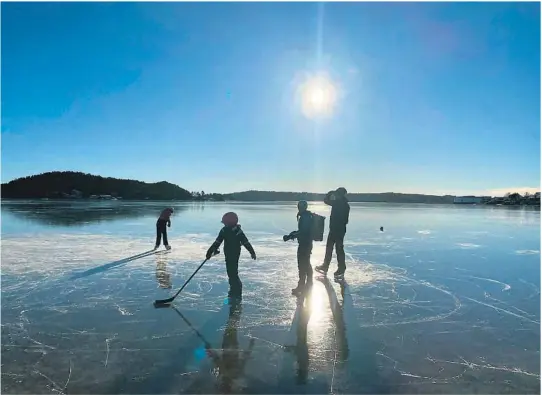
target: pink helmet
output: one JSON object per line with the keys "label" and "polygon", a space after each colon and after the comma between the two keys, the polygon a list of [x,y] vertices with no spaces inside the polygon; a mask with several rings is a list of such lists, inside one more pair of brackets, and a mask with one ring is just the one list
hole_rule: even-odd
{"label": "pink helmet", "polygon": [[229,213],[224,214],[221,221],[225,226],[232,227],[237,225],[238,223],[238,217],[236,213],[232,212],[227,212]]}

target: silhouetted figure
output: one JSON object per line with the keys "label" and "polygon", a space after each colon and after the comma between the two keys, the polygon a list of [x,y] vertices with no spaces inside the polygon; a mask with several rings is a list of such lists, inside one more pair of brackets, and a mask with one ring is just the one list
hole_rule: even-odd
{"label": "silhouetted figure", "polygon": [[322,265],[316,267],[315,270],[322,274],[326,275],[332,258],[333,248],[335,246],[338,264],[338,270],[334,273],[335,277],[343,277],[346,269],[344,246],[344,239],[346,232],[346,226],[349,220],[350,207],[346,196],[347,192],[345,188],[341,187],[334,191],[329,191],[324,200],[324,204],[332,206],[329,225],[329,231],[326,246],[326,251],[324,261]]}
{"label": "silhouetted figure", "polygon": [[297,218],[298,222],[298,230],[284,236],[283,239],[285,241],[297,239],[298,241],[297,259],[298,263],[299,278],[297,287],[292,290],[292,294],[298,296],[305,294],[312,287],[313,275],[312,267],[310,261],[313,246],[312,233],[312,213],[307,209],[309,204],[305,201],[299,201]]}
{"label": "silhouetted figure", "polygon": [[166,224],[168,228],[171,226],[171,222],[170,218],[173,212],[174,212],[173,208],[167,208],[162,211],[156,223],[157,234],[156,238],[155,249],[158,249],[161,243],[161,239],[163,235],[163,242],[166,249],[171,249],[168,243]]}
{"label": "silhouetted figure", "polygon": [[249,252],[252,259],[256,259],[255,251],[238,223],[238,217],[236,213],[232,212],[227,212],[222,218],[222,222],[224,226],[220,231],[216,240],[207,251],[206,258],[209,259],[216,252],[224,240],[224,250],[226,265],[230,288],[228,294],[229,297],[242,297],[242,283],[238,274],[238,265],[242,244]]}
{"label": "silhouetted figure", "polygon": [[380,231],[383,232],[384,230],[384,228],[382,227],[380,227]]}

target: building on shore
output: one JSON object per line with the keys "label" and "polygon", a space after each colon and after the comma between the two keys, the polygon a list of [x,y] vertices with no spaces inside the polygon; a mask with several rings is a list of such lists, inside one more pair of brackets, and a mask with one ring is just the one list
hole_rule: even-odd
{"label": "building on shore", "polygon": [[459,197],[455,197],[453,203],[456,204],[481,204],[486,202],[490,200],[492,198],[491,197],[482,196],[484,197],[471,196],[461,196]]}

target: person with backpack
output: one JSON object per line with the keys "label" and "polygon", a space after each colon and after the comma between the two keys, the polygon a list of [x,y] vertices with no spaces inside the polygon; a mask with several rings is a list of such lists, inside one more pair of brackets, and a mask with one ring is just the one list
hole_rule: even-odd
{"label": "person with backpack", "polygon": [[332,257],[333,247],[335,247],[338,264],[338,270],[334,273],[334,277],[339,280],[343,278],[346,268],[344,246],[344,239],[346,232],[346,226],[349,221],[350,206],[346,196],[347,192],[344,187],[340,187],[335,191],[331,191],[325,196],[324,203],[332,207],[331,212],[329,226],[329,231],[326,246],[326,251],[324,261],[322,265],[316,267],[315,270],[320,273],[326,275],[329,268]]}
{"label": "person with backpack", "polygon": [[292,295],[299,296],[307,293],[312,286],[313,280],[313,271],[310,261],[313,245],[313,214],[308,209],[308,203],[305,201],[299,201],[297,218],[298,222],[298,230],[292,232],[288,235],[283,236],[283,241],[293,240],[297,239],[298,241],[297,259],[298,263],[299,278],[297,287],[292,290]]}
{"label": "person with backpack", "polygon": [[224,226],[220,231],[215,241],[207,251],[206,258],[210,259],[224,241],[224,250],[226,266],[230,289],[229,288],[228,297],[240,298],[242,295],[242,283],[238,274],[238,264],[242,245],[247,249],[250,254],[252,259],[256,259],[255,251],[238,223],[238,217],[236,213],[232,212],[224,214],[221,221]]}

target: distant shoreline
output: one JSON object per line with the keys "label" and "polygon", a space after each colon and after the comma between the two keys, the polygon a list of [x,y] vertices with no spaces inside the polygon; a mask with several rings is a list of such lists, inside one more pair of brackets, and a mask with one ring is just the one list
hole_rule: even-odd
{"label": "distant shoreline", "polygon": [[[64,172],[56,171],[21,178],[2,184],[0,200],[48,200],[57,201],[61,200],[110,201],[146,201],[179,202],[198,201],[267,203],[276,202],[293,202],[304,200],[311,202],[323,202],[326,193],[294,192],[260,191],[252,190],[225,194],[198,192],[191,192],[177,185],[165,181],[154,183],[147,183],[135,180],[121,179],[68,171]],[[379,203],[460,205],[487,204],[515,206],[528,205],[540,205],[540,194],[528,196],[522,196],[517,193],[512,193],[503,198],[479,197],[470,196],[458,197],[451,195],[432,195],[386,192],[384,193],[348,193],[348,200],[352,203]]]}
{"label": "distant shoreline", "polygon": [[[52,199],[44,198],[0,198],[0,202],[4,204],[27,202],[32,204],[63,203],[79,203],[83,204],[87,203],[106,204],[141,203],[161,205],[174,204],[222,204],[226,203],[241,204],[295,204],[296,200],[291,200],[281,201],[277,200],[267,201],[262,200],[256,201],[226,200],[222,201],[198,200],[172,200],[168,201],[162,200],[123,199],[117,200],[107,200],[84,198],[77,199],[63,198]],[[501,204],[495,205],[482,203],[482,204],[425,203],[407,202],[362,201],[361,201],[349,202],[354,205],[361,204],[404,205],[416,205],[462,207],[463,208],[469,207],[500,208],[530,208],[540,210],[540,205],[510,204],[505,205]],[[321,201],[317,200],[313,200],[308,203],[324,203]]]}

